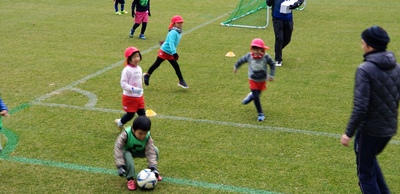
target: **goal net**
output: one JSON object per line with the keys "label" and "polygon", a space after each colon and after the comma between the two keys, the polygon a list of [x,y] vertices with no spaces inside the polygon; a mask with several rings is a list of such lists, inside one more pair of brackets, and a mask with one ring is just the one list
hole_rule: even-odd
{"label": "goal net", "polygon": [[266,0],[240,0],[238,5],[236,7],[231,13],[229,17],[226,21],[222,22],[221,21],[221,25],[226,26],[240,27],[249,28],[265,28],[268,26],[269,18],[269,12],[270,8],[266,4]]}

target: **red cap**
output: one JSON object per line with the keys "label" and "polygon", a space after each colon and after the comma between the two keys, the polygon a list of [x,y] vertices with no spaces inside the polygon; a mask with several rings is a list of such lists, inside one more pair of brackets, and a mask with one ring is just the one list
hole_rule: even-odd
{"label": "red cap", "polygon": [[135,47],[129,47],[125,49],[125,53],[124,54],[125,58],[127,58],[133,54],[135,52],[140,52],[139,49],[138,49]]}
{"label": "red cap", "polygon": [[269,48],[270,47],[266,46],[263,40],[259,38],[254,38],[256,39],[253,39],[251,43],[251,47],[254,46],[259,48],[263,48],[264,50],[268,50]]}

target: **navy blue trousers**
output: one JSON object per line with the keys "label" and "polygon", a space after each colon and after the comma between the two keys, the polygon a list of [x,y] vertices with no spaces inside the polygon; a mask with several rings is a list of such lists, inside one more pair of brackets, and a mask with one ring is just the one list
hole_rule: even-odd
{"label": "navy blue trousers", "polygon": [[384,179],[384,177],[376,157],[379,153],[383,151],[388,142],[390,141],[391,137],[377,137],[371,136],[357,130],[356,136],[354,142],[354,148],[356,156],[357,172],[359,183],[360,189],[363,194],[389,194],[390,192],[388,187]]}

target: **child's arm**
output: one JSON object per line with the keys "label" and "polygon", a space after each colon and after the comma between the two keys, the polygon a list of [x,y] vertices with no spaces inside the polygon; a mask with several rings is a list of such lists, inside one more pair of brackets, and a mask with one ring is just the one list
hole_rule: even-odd
{"label": "child's arm", "polygon": [[121,132],[117,139],[115,143],[114,150],[114,156],[115,164],[117,168],[126,166],[125,165],[125,163],[123,155],[123,149],[126,143],[127,139],[127,134],[125,131]]}
{"label": "child's arm", "polygon": [[148,2],[148,15],[151,16],[150,7],[150,0]]}
{"label": "child's arm", "polygon": [[250,55],[249,53],[245,55],[238,59],[236,63],[234,65],[234,73],[236,73],[238,68],[243,64],[247,62],[248,62],[248,60]]}
{"label": "child's arm", "polygon": [[135,16],[135,7],[137,3],[137,0],[133,0],[132,2],[131,9],[132,18],[136,17]]}
{"label": "child's arm", "polygon": [[275,63],[275,61],[267,54],[264,56],[267,61],[267,65],[268,64],[270,68],[270,72],[268,80],[271,81],[275,80],[274,79],[276,66]]}
{"label": "child's arm", "polygon": [[154,167],[157,169],[157,163],[158,165],[156,152],[153,139],[150,136],[149,138],[145,148],[145,154],[148,161],[148,166],[149,168]]}

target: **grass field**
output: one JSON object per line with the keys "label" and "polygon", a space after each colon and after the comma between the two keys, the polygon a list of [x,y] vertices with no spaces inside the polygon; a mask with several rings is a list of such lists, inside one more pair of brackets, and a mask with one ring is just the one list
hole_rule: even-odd
{"label": "grass field", "polygon": [[[0,193],[128,193],[125,180],[117,176],[113,158],[113,146],[119,132],[112,121],[122,115],[120,79],[124,49],[129,46],[139,47],[144,57],[140,65],[145,72],[157,57],[158,41],[165,39],[171,16],[178,14],[184,18],[184,33],[178,49],[180,67],[190,88],[185,90],[177,86],[178,81],[172,67],[166,61],[153,74],[149,86],[144,88],[147,108],[153,109],[158,115],[152,118],[152,135],[160,152],[159,170],[164,179],[152,193],[360,193],[357,183],[355,157],[352,149],[340,145],[339,138],[345,128],[351,110],[355,69],[362,60],[360,33],[369,26],[379,25],[387,30],[391,38],[388,49],[400,57],[399,1],[345,0],[307,0],[306,10],[294,12],[295,28],[291,43],[283,50],[284,66],[277,68],[275,82],[268,83],[268,88],[261,98],[266,117],[265,122],[258,122],[254,104],[241,105],[241,100],[249,92],[247,81],[247,67],[243,66],[237,74],[233,74],[233,63],[248,51],[252,38],[262,38],[271,49],[268,53],[273,56],[274,35],[272,25],[263,30],[226,27],[220,25],[238,3],[226,0],[180,1],[168,0],[151,2],[151,15],[146,34],[147,40],[139,40],[137,32],[133,38],[127,37],[133,21],[130,15],[114,15],[112,1],[44,0],[11,1],[0,1],[0,75],[0,94],[10,110],[11,116],[3,119],[4,128],[0,131],[4,149],[0,156]],[[378,158],[392,193],[400,193],[400,138],[397,135]],[[134,161],[138,169],[146,168],[146,160],[139,159]],[[228,51],[235,52],[236,58],[224,57]],[[126,3],[129,12],[131,2]]]}

